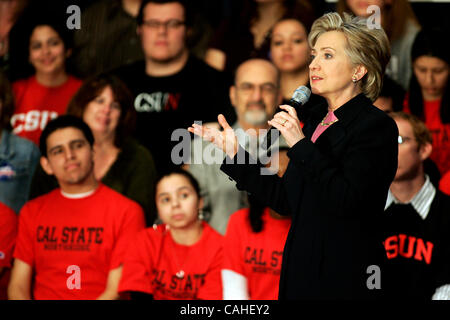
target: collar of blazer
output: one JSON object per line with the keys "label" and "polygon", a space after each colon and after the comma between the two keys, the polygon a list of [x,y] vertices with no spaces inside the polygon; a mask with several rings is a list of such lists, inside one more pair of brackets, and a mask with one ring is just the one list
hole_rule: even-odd
{"label": "collar of blazer", "polygon": [[[351,123],[363,109],[364,107],[372,105],[372,102],[365,95],[361,93],[350,100],[335,111],[334,112],[335,115],[339,120],[328,128],[317,140],[316,143],[322,143],[324,139],[329,142],[331,147],[338,143],[346,134],[346,127],[351,124]],[[325,116],[328,108],[325,102],[314,107],[311,111],[311,117],[308,126],[305,126],[304,131],[305,135],[310,139],[316,128]],[[327,140],[323,138],[327,136]]]}

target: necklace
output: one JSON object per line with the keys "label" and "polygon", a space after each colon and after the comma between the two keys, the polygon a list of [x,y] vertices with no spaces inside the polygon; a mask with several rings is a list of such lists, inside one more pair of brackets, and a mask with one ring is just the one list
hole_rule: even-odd
{"label": "necklace", "polygon": [[321,126],[328,126],[338,121],[338,119],[333,120],[329,122],[324,122],[324,120],[328,117],[329,113],[329,112],[328,110],[327,114],[320,123]]}

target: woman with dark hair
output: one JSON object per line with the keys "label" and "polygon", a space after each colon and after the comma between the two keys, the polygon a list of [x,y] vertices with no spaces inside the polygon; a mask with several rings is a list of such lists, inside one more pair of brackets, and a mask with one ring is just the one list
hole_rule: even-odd
{"label": "woman with dark hair", "polygon": [[[102,74],[86,80],[70,102],[67,113],[82,118],[88,125],[94,134],[94,173],[96,178],[107,186],[117,191],[140,204],[146,213],[147,224],[152,224],[154,219],[153,184],[156,178],[156,172],[152,157],[148,150],[131,138],[130,131],[134,127],[135,113],[132,103],[132,98],[131,94],[123,82],[115,76]],[[56,180],[44,173],[41,168],[37,173],[33,181],[30,198],[32,198],[48,192],[57,187]]]}
{"label": "woman with dark hair", "polygon": [[10,122],[14,133],[30,140],[38,145],[40,134],[48,121],[64,113],[71,98],[81,85],[82,81],[67,73],[66,62],[71,53],[72,44],[66,27],[48,18],[43,18],[34,22],[26,39],[28,43],[28,60],[32,67],[33,73],[30,77],[13,82],[13,88],[16,108]]}
{"label": "woman with dark hair", "polygon": [[411,53],[411,59],[413,67],[413,75],[411,78],[409,91],[405,100],[405,111],[412,113],[424,121],[426,125],[432,134],[433,144],[433,150],[430,157],[437,165],[442,176],[450,170],[450,92],[449,77],[450,51],[447,44],[441,40],[448,36],[443,30],[435,29],[425,29],[418,33],[413,45]]}
{"label": "woman with dark hair", "polygon": [[381,26],[385,31],[391,44],[391,60],[386,69],[386,74],[399,83],[406,91],[408,88],[409,80],[411,76],[411,62],[410,57],[411,47],[415,37],[420,28],[419,24],[412,8],[408,0],[338,0],[336,8],[338,13],[342,14],[343,12],[352,13],[357,16],[364,17],[368,17],[374,14],[374,11],[367,11],[368,7],[372,5],[377,5],[380,9],[380,14]]}
{"label": "woman with dark hair", "polygon": [[[254,196],[248,195],[249,207],[237,211],[231,215],[225,236],[224,252],[225,258],[222,273],[222,280],[224,291],[224,300],[275,300],[278,296],[278,287],[280,276],[282,254],[287,235],[292,221],[291,217],[281,216],[273,210],[263,205]],[[272,156],[270,166],[278,168],[277,176],[282,177],[288,165],[287,148],[283,148]]]}
{"label": "woman with dark hair", "polygon": [[271,31],[276,22],[285,18],[294,18],[301,21],[305,26],[307,33],[315,18],[319,16],[322,12],[324,1],[316,1],[312,2],[307,0],[243,0],[241,9],[237,11],[238,15],[222,22],[216,33],[213,37],[205,56],[205,61],[213,67],[219,70],[224,70],[230,73],[234,71],[236,67],[244,61],[250,58],[260,58],[269,59],[270,43],[270,37]]}
{"label": "woman with dark hair", "polygon": [[222,292],[221,273],[223,258],[223,237],[202,220],[201,213],[203,205],[203,200],[200,195],[199,184],[189,172],[177,168],[161,176],[156,184],[155,197],[159,218],[163,223],[152,227],[140,232],[130,244],[127,255],[124,261],[122,276],[118,291],[124,296],[129,296],[133,299],[178,300],[222,300]]}

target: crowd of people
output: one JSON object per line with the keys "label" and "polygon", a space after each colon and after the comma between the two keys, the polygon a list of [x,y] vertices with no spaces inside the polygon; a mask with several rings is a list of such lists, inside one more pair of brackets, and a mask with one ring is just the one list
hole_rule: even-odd
{"label": "crowd of people", "polygon": [[[408,298],[450,300],[450,51],[445,41],[450,31],[420,24],[407,0],[366,1],[339,0],[334,7],[324,1],[298,0],[260,0],[222,1],[231,11],[216,22],[198,14],[191,0],[93,0],[81,11],[81,29],[70,30],[66,25],[67,13],[44,9],[33,15],[37,3],[31,0],[0,1],[0,299],[139,299],[174,300],[181,299],[232,300]],[[312,88],[312,94],[299,111],[288,106],[293,93],[300,85]],[[367,288],[369,265],[381,266],[381,288]],[[369,28],[370,5],[377,5],[380,13],[379,28]],[[272,146],[264,146],[270,126],[282,133]]]}

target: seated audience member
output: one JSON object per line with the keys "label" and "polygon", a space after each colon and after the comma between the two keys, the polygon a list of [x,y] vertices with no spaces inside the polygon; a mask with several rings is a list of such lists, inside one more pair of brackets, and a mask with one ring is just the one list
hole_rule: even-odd
{"label": "seated audience member", "polygon": [[15,81],[12,85],[15,99],[15,109],[11,121],[13,133],[30,140],[38,145],[41,132],[49,121],[66,112],[68,103],[81,84],[80,80],[68,74],[66,70],[66,61],[71,53],[71,44],[66,26],[54,22],[46,18],[35,21],[25,41],[29,42],[28,51],[29,61],[34,69],[34,74],[28,78]]}
{"label": "seated audience member", "polygon": [[433,144],[433,150],[430,157],[437,165],[441,174],[442,175],[450,170],[450,94],[449,75],[450,51],[446,42],[441,40],[449,36],[444,32],[437,29],[424,29],[417,36],[414,42],[411,53],[413,66],[413,73],[408,94],[405,100],[405,111],[413,114],[419,117],[424,122],[432,134]]}
{"label": "seated audience member", "polygon": [[10,272],[13,251],[17,233],[17,216],[15,212],[7,206],[0,202],[0,300],[7,300],[7,288],[10,276]]}
{"label": "seated audience member", "polygon": [[271,35],[270,50],[271,60],[278,69],[280,73],[280,90],[284,101],[289,101],[297,88],[301,85],[305,85],[309,84],[309,72],[310,50],[307,38],[308,34],[306,29],[300,20],[292,19],[285,19],[276,23],[273,28]]}
{"label": "seated audience member", "polygon": [[[306,86],[309,85],[309,74],[310,50],[307,37],[308,35],[305,25],[299,20],[289,18],[281,20],[274,25],[271,35],[270,50],[271,60],[278,69],[280,73],[280,89],[283,99],[282,104],[288,104],[295,90],[302,85]],[[303,110],[308,109],[308,107],[318,104],[324,101],[320,96],[311,94],[308,104],[304,106]],[[306,115],[300,114],[301,119]]]}
{"label": "seated audience member", "polygon": [[[278,105],[281,101],[281,96],[279,90],[279,72],[271,62],[261,59],[251,59],[241,64],[236,71],[235,82],[231,87],[229,93],[232,104],[236,111],[237,119],[232,128],[237,131],[239,144],[252,153],[257,152],[254,148],[261,144],[269,127],[267,122],[274,114]],[[225,154],[217,150],[208,142],[195,138],[193,143],[191,160],[189,166],[189,170],[199,182],[202,196],[205,202],[204,210],[206,219],[214,229],[221,233],[225,234],[229,217],[234,212],[242,208],[248,207],[246,192],[238,190],[233,182],[219,168]],[[213,150],[212,159],[208,159],[209,154],[205,150]],[[280,144],[285,144],[285,140],[280,137]]]}
{"label": "seated audience member", "polygon": [[223,258],[223,237],[215,231],[205,222],[201,220],[201,210],[203,203],[200,196],[198,183],[189,173],[181,169],[176,169],[162,176],[156,186],[156,201],[159,217],[164,224],[154,226],[139,233],[129,246],[123,267],[122,275],[119,286],[119,292],[125,296],[129,295],[133,299],[180,300],[202,299],[211,300],[222,300],[222,285],[220,272],[222,268]]}
{"label": "seated audience member", "polygon": [[48,174],[54,174],[60,187],[50,193],[30,201],[22,208],[19,218],[19,228],[14,255],[14,261],[8,292],[9,299],[66,300],[73,299],[113,299],[118,297],[117,288],[121,273],[124,255],[131,238],[145,227],[143,212],[139,205],[97,181],[94,175],[94,138],[88,126],[79,118],[65,115],[49,122],[40,137],[41,165]]}
{"label": "seated audience member", "polygon": [[158,172],[162,172],[175,166],[171,157],[171,150],[179,141],[171,141],[172,132],[179,128],[185,128],[195,121],[201,121],[206,122],[217,121],[217,114],[227,112],[231,115],[233,111],[230,106],[227,94],[228,82],[224,75],[210,67],[200,60],[191,55],[186,44],[187,38],[192,22],[192,14],[186,0],[143,0],[137,19],[138,23],[138,31],[144,53],[145,60],[124,67],[114,71],[127,85],[134,95],[134,107],[137,112],[136,137],[153,154]]}
{"label": "seated audience member", "polygon": [[[386,74],[401,85],[407,91],[411,75],[411,49],[414,39],[420,28],[419,24],[412,8],[408,0],[388,0],[384,1],[372,0],[368,1],[352,0],[338,0],[337,5],[337,11],[341,14],[344,12],[352,13],[357,16],[365,17],[374,16],[374,11],[367,11],[370,5],[377,5],[380,9],[380,14],[381,26],[385,31],[389,39],[391,46],[391,58],[386,70]],[[376,18],[374,17],[373,22],[376,22]]]}
{"label": "seated audience member", "polygon": [[79,73],[84,77],[99,74],[121,66],[135,62],[143,59],[143,55],[138,36],[136,32],[137,27],[136,18],[140,6],[141,0],[101,0],[94,3],[81,13],[81,28],[74,33],[74,52],[73,59]]}
{"label": "seated audience member", "polygon": [[[224,246],[224,267],[222,271],[222,277],[225,300],[278,300],[278,291],[283,251],[286,239],[291,223],[291,217],[281,216],[271,209],[260,205],[253,197],[249,196],[250,207],[239,210],[231,215],[226,232]],[[288,165],[287,149],[281,150],[273,155],[272,159],[277,160],[278,174],[281,178]]]}
{"label": "seated audience member", "polygon": [[450,197],[443,194],[433,186],[428,176],[424,172],[423,162],[432,152],[431,136],[424,123],[412,115],[400,112],[391,114],[399,129],[399,144],[398,167],[395,178],[389,191],[384,214],[383,231],[384,244],[387,256],[387,263],[384,269],[382,284],[393,299],[450,299],[450,238],[447,233],[450,228]]}
{"label": "seated audience member", "polygon": [[[147,224],[151,226],[156,216],[153,198],[153,187],[157,176],[152,156],[147,149],[135,141],[130,135],[135,122],[135,112],[132,106],[132,95],[120,79],[111,75],[98,75],[85,81],[82,86],[70,102],[67,113],[80,118],[90,127],[94,137],[94,175],[97,180],[116,191],[140,204],[143,208],[146,215]],[[30,198],[44,194],[58,187],[56,178],[47,174],[39,167],[32,183]]]}
{"label": "seated audience member", "polygon": [[450,171],[443,175],[443,176],[440,181],[439,186],[439,190],[446,194],[450,196]]}
{"label": "seated audience member", "polygon": [[10,119],[14,109],[14,102],[10,84],[4,74],[0,72],[0,203],[4,204],[13,210],[18,214],[21,208],[28,199],[28,195],[32,178],[36,167],[39,161],[40,154],[37,146],[30,141],[19,137],[11,133]]}
{"label": "seated audience member", "polygon": [[11,35],[10,31],[16,23],[19,17],[28,5],[29,0],[11,0],[9,1],[0,1],[0,71],[7,73],[10,67],[10,50],[9,39]]}
{"label": "seated audience member", "polygon": [[405,90],[388,76],[384,76],[383,83],[380,93],[379,97],[374,101],[374,105],[387,113],[401,111],[403,107],[403,103],[405,95]]}
{"label": "seated audience member", "polygon": [[271,32],[274,26],[279,20],[290,18],[297,19],[304,22],[305,27],[308,31],[315,18],[321,16],[324,1],[292,0],[270,1],[248,0],[243,0],[241,6],[233,16],[223,21],[210,41],[209,48],[206,52],[205,57],[205,61],[214,68],[231,73],[244,61],[253,58],[258,58],[269,59],[270,41]]}

